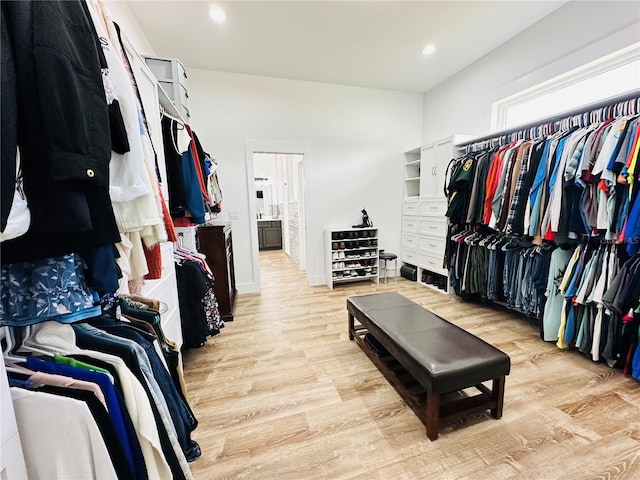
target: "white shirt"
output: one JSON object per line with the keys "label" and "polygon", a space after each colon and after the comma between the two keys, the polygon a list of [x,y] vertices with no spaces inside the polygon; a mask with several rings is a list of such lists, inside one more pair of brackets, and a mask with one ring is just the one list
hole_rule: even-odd
{"label": "white shirt", "polygon": [[95,421],[86,404],[79,400],[47,393],[12,387],[10,390],[28,475],[30,480],[71,479],[118,479],[115,470],[102,436]]}

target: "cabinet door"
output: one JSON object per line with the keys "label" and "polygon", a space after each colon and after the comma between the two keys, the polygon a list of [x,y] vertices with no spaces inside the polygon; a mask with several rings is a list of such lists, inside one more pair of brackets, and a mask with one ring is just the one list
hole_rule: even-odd
{"label": "cabinet door", "polygon": [[263,230],[264,234],[263,243],[264,248],[282,248],[281,235],[281,227],[268,227]]}
{"label": "cabinet door", "polygon": [[421,155],[421,166],[420,189],[420,196],[432,197],[435,193],[436,157],[436,149],[433,143],[422,148]]}
{"label": "cabinet door", "polygon": [[437,197],[444,198],[444,186],[446,179],[446,171],[453,154],[453,146],[452,139],[448,139],[437,143],[435,150],[434,161],[434,195]]}

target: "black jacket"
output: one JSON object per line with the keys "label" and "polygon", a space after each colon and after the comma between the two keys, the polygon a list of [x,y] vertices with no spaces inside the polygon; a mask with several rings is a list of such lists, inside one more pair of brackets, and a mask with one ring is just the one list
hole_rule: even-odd
{"label": "black jacket", "polygon": [[[107,65],[86,6],[82,1],[2,1],[2,39],[9,38],[11,49],[2,48],[2,139],[2,173],[10,169],[16,157],[11,144],[4,144],[5,132],[16,130],[23,168],[25,192],[32,217],[31,230],[24,236],[2,244],[2,262],[7,263],[48,257],[114,243],[120,240],[108,191],[109,167],[111,152],[111,139],[108,110],[102,82],[102,68]],[[9,65],[13,64],[16,70],[8,69],[8,75],[15,73],[15,102],[5,100],[5,95],[12,95],[10,81],[5,92],[5,55]],[[3,175],[3,220],[5,211],[4,202],[5,180]],[[6,118],[14,118],[16,122],[5,124]]]}

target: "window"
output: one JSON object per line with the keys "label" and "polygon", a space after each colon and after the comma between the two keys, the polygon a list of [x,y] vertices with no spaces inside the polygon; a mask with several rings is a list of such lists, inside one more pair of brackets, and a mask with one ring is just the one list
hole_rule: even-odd
{"label": "window", "polygon": [[514,95],[494,103],[492,107],[492,131],[511,128],[538,120],[618,95],[640,89],[640,43],[628,47]]}

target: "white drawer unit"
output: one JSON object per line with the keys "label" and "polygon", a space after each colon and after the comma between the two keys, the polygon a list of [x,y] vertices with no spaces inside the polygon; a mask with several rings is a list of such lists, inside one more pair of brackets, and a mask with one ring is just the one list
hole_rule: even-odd
{"label": "white drawer unit", "polygon": [[419,256],[418,266],[423,269],[442,275],[447,275],[447,271],[443,267],[443,258],[436,256],[421,253]]}
{"label": "white drawer unit", "polygon": [[402,249],[407,248],[416,250],[418,247],[418,236],[417,234],[407,233],[403,233],[402,238]]}
{"label": "white drawer unit", "polygon": [[418,254],[416,250],[415,249],[405,248],[403,246],[402,251],[402,261],[405,263],[412,264],[410,265],[417,266],[418,264]]}
{"label": "white drawer unit", "polygon": [[419,211],[419,201],[416,199],[405,199],[403,203],[403,212],[402,210],[403,215],[418,215]]}
{"label": "white drawer unit", "polygon": [[445,216],[447,209],[447,199],[421,199],[420,202],[419,212],[420,216]]}
{"label": "white drawer unit", "polygon": [[445,238],[420,235],[418,243],[418,249],[421,253],[425,253],[436,256],[440,256],[444,257],[445,250],[446,246],[446,240]]}
{"label": "white drawer unit", "polygon": [[419,229],[419,218],[416,214],[416,216],[403,216],[402,223],[402,231],[409,233],[418,233]]}
{"label": "white drawer unit", "polygon": [[435,236],[442,237],[446,237],[447,229],[446,217],[419,217],[419,233],[425,235]]}

